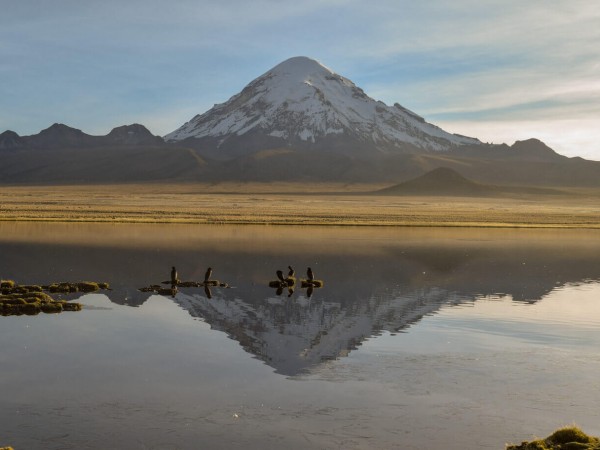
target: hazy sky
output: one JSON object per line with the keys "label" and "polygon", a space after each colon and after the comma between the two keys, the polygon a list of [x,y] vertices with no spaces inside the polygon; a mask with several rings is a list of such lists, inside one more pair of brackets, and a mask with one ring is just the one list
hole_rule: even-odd
{"label": "hazy sky", "polygon": [[397,102],[447,130],[497,143],[537,137],[562,154],[600,160],[600,6],[596,0],[430,0],[422,2],[398,0],[217,0],[113,0],[93,1],[71,0],[0,0],[0,132],[8,128],[22,135],[33,134],[57,121],[93,134],[106,134],[112,127],[139,122],[161,136],[241,90],[249,82],[288,57],[302,55],[312,57],[355,82],[369,95],[390,105]]}

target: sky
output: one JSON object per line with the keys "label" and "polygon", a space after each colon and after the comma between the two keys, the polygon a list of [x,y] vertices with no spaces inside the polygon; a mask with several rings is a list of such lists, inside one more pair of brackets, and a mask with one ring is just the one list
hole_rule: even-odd
{"label": "sky", "polygon": [[485,142],[511,144],[515,141],[536,137],[563,155],[600,160],[600,6],[596,0],[430,0],[423,2],[400,0],[167,0],[0,0],[0,132],[9,129],[23,135],[34,134],[58,121],[91,134],[104,135],[117,126],[139,122],[158,135],[164,135],[240,91],[247,83],[291,56],[309,56],[354,82],[368,95],[389,105],[397,102],[447,131],[475,137]]}

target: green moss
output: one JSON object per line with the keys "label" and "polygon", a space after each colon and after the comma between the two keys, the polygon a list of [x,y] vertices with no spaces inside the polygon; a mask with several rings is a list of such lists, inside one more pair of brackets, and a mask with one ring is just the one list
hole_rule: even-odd
{"label": "green moss", "polygon": [[[63,293],[76,292],[76,287],[72,286],[68,283],[53,283],[55,284],[51,284],[48,288],[48,291],[52,293]],[[72,290],[73,287],[75,290]]]}
{"label": "green moss", "polygon": [[23,305],[27,303],[25,299],[14,296],[14,294],[9,294],[11,295],[0,295],[0,304],[5,305]]}
{"label": "green moss", "polygon": [[23,314],[28,315],[36,315],[40,313],[41,311],[41,304],[39,303],[27,303],[27,304],[21,307],[20,308]]}
{"label": "green moss", "polygon": [[65,301],[56,301],[49,295],[43,292],[34,291],[25,293],[13,293],[5,295],[0,295],[0,314],[4,316],[15,315],[36,315],[42,312],[49,314],[58,313],[65,311],[80,311],[83,307],[78,303],[69,303]]}
{"label": "green moss", "polygon": [[85,282],[81,282],[76,285],[78,289],[78,291],[85,292],[91,292],[98,291],[100,288],[98,284],[99,283],[86,281]]}
{"label": "green moss", "polygon": [[59,303],[62,305],[62,310],[65,311],[81,311],[82,309],[82,304],[74,302],[69,302],[63,301]]}
{"label": "green moss", "polygon": [[509,445],[506,450],[600,450],[600,438],[592,437],[587,435],[580,428],[573,426],[561,428],[545,439],[541,439],[529,442],[523,442],[519,445]]}
{"label": "green moss", "polygon": [[564,444],[573,442],[586,444],[594,441],[594,438],[587,435],[580,429],[576,427],[568,427],[557,430],[551,436],[546,439],[549,441],[558,444]]}
{"label": "green moss", "polygon": [[50,314],[59,313],[63,311],[63,307],[61,303],[59,302],[52,302],[50,303],[42,303],[40,306],[41,311],[47,314]]}
{"label": "green moss", "polygon": [[43,290],[41,286],[37,285],[19,285],[18,288],[25,290],[28,292],[42,292]]}
{"label": "green moss", "polygon": [[110,288],[109,283],[104,282],[101,282],[97,283],[99,288],[103,290],[106,290]]}
{"label": "green moss", "polygon": [[0,288],[3,289],[10,289],[14,288],[15,284],[16,283],[12,280],[1,280],[0,283]]}
{"label": "green moss", "polygon": [[42,302],[49,302],[54,300],[48,295],[42,292],[33,292],[31,293],[26,293],[22,294],[18,293],[14,293],[5,295],[0,295],[0,302],[5,302],[9,300],[22,299],[25,303]]}

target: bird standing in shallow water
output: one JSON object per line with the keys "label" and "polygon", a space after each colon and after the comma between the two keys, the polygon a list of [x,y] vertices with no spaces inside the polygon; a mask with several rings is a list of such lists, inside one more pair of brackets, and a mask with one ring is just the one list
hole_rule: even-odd
{"label": "bird standing in shallow water", "polygon": [[176,268],[173,265],[171,272],[171,284],[176,285],[178,282],[178,276]]}
{"label": "bird standing in shallow water", "polygon": [[205,275],[204,281],[206,282],[209,281],[212,274],[212,269],[213,268],[209,267],[206,272]]}
{"label": "bird standing in shallow water", "polygon": [[307,269],[307,277],[309,281],[313,281],[314,279],[314,275],[312,270],[309,266]]}

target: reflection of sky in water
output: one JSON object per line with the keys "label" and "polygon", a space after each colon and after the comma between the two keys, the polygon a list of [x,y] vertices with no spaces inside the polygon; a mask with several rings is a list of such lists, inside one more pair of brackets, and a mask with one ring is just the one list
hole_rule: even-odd
{"label": "reflection of sky in water", "polygon": [[[281,228],[263,237],[254,227],[248,236],[238,228],[217,232],[215,245],[204,227],[179,229],[179,238],[201,236],[187,247],[154,242],[167,228],[153,228],[136,241],[139,228],[124,227],[126,239],[110,227],[111,233],[93,233],[97,241],[92,247],[81,247],[89,230],[77,237],[77,227],[51,241],[33,243],[26,238],[0,237],[0,272],[24,282],[89,278],[110,281],[115,290],[81,297],[83,312],[29,317],[0,317],[0,337],[5,344],[0,355],[0,389],[3,397],[1,443],[29,449],[130,448],[428,448],[432,449],[501,448],[505,442],[547,434],[557,427],[574,421],[593,434],[600,434],[597,406],[600,396],[600,289],[599,240],[566,233],[562,241],[553,233],[476,232],[472,240],[466,232],[411,233],[407,231],[315,230],[310,250],[302,236],[292,247]],[[234,285],[235,289],[215,289],[209,301],[201,289],[182,289],[175,299],[138,293],[135,288],[168,278],[169,265],[176,264],[184,278],[200,278],[209,264],[215,268],[215,276]],[[309,299],[299,288],[290,299],[265,286],[276,268],[285,268],[291,262],[299,272],[310,264],[327,283]],[[122,306],[128,296],[138,307]],[[127,238],[139,243],[127,247]],[[308,345],[314,351],[301,354]]]}

